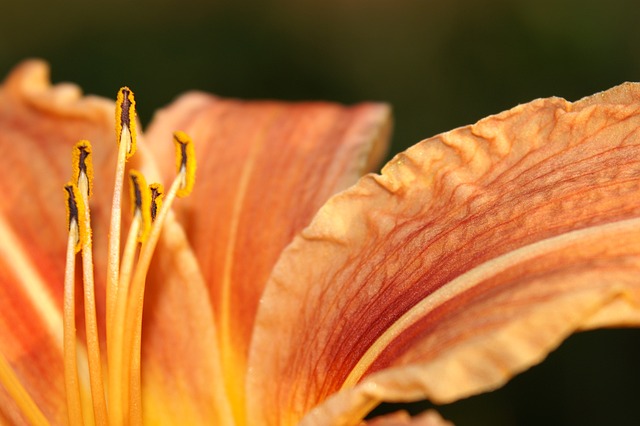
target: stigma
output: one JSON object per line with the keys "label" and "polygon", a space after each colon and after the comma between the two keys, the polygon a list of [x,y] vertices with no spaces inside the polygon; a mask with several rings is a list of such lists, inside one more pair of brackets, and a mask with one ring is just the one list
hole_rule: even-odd
{"label": "stigma", "polygon": [[[137,131],[134,93],[124,86],[117,94],[115,113],[115,137],[118,149],[108,237],[106,283],[106,351],[100,345],[96,314],[90,199],[93,191],[93,148],[88,140],[78,141],[72,151],[71,180],[64,187],[67,213],[68,241],[64,286],[64,370],[69,425],[92,423],[99,425],[138,425],[142,423],[142,402],[140,380],[140,353],[142,330],[142,314],[146,279],[154,252],[165,220],[175,198],[187,196],[193,189],[196,165],[193,143],[190,136],[179,130],[173,136],[176,151],[176,176],[166,191],[161,183],[148,184],[143,174],[136,170],[128,170],[128,183],[131,205],[131,219],[124,247],[120,248],[122,225],[122,194],[127,160],[135,154]],[[77,345],[75,301],[76,256],[81,256],[85,332],[87,358],[77,356]],[[80,385],[81,371],[89,371],[89,390]],[[103,373],[104,355],[106,353],[106,374]]]}

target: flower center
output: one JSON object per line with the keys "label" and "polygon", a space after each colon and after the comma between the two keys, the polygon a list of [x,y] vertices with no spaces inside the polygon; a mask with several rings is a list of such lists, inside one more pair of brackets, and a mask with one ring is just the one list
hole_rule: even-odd
{"label": "flower center", "polygon": [[[155,183],[149,186],[141,172],[134,170],[129,171],[129,183],[133,216],[123,251],[120,256],[122,194],[126,162],[136,151],[135,102],[132,91],[126,87],[119,90],[116,103],[116,136],[119,146],[109,234],[106,291],[106,327],[108,386],[105,386],[96,315],[93,270],[91,218],[89,205],[93,176],[91,144],[87,141],[80,141],[74,146],[72,180],[65,187],[69,234],[64,289],[64,354],[65,384],[69,422],[73,425],[83,425],[85,419],[92,418],[97,425],[142,424],[140,365],[143,303],[146,278],[163,223],[176,196],[181,197],[188,195],[193,187],[195,172],[195,158],[192,140],[183,132],[175,132],[177,175],[166,194],[161,184]],[[76,354],[77,341],[75,323],[75,261],[77,252],[81,252],[86,342],[91,404],[83,407],[79,383],[79,361]]]}

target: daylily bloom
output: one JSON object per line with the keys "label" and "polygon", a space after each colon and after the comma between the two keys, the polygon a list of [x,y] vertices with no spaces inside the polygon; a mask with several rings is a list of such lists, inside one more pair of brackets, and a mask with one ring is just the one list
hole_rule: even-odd
{"label": "daylily bloom", "polygon": [[[117,103],[81,94],[76,85],[50,85],[45,63],[29,60],[12,72],[0,89],[0,169],[2,174],[0,209],[0,423],[73,422],[123,424],[310,425],[357,425],[379,402],[429,399],[440,404],[495,388],[542,359],[573,332],[600,327],[640,325],[640,85],[626,84],[574,103],[556,98],[538,100],[424,141],[393,158],[378,174],[367,174],[383,156],[390,126],[389,107],[374,102],[348,107],[325,103],[244,102],[197,93],[185,94],[155,116],[146,133],[138,135],[138,152],[129,159],[133,182],[168,182],[177,175],[176,188],[185,188],[191,136],[198,165],[193,193],[185,199],[169,200],[152,227],[157,245],[136,255],[120,251],[110,212],[120,196],[116,166],[128,149],[129,134],[137,135],[130,90],[121,90]],[[371,424],[447,424],[433,411],[413,419],[398,415],[373,420]],[[124,282],[128,262],[139,259],[131,283],[142,283],[140,298],[109,285]],[[125,214],[123,230],[137,228],[143,187],[132,183],[134,219]],[[144,303],[143,318],[127,316],[121,342],[115,311]],[[73,304],[67,292],[74,279],[86,285]],[[93,186],[81,182],[88,156],[93,162]],[[112,350],[123,342],[132,346],[118,354],[131,361],[114,363]],[[74,308],[77,316],[77,352],[71,338]],[[82,253],[82,265],[74,266],[76,244]],[[82,226],[90,208],[90,236]],[[67,190],[67,212],[62,187],[73,176]],[[139,265],[153,254],[148,270]],[[141,318],[141,341],[134,338]],[[123,366],[130,374],[112,373]]]}

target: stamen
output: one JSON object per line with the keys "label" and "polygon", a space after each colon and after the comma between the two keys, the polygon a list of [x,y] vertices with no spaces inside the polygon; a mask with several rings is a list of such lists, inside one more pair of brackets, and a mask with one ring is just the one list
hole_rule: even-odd
{"label": "stamen", "polygon": [[107,307],[107,338],[109,373],[109,402],[113,420],[116,424],[121,423],[123,419],[122,402],[120,396],[122,381],[118,369],[114,366],[120,365],[121,353],[118,353],[114,339],[121,339],[123,336],[114,336],[114,318],[116,306],[118,299],[120,256],[121,212],[123,181],[126,161],[136,150],[135,109],[135,100],[130,89],[123,87],[118,93],[116,104],[116,133],[119,146],[114,188],[108,246],[108,265],[106,289]]}
{"label": "stamen", "polygon": [[73,162],[73,176],[74,182],[77,186],[80,197],[76,200],[80,237],[82,248],[84,303],[86,338],[90,382],[92,399],[96,424],[106,426],[108,422],[101,361],[101,355],[97,322],[95,298],[95,286],[94,282],[91,225],[89,201],[93,177],[93,170],[91,154],[91,147],[89,141],[83,140],[75,145],[72,156]]}
{"label": "stamen", "polygon": [[[82,400],[79,384],[76,345],[74,280],[75,276],[75,254],[82,249],[85,317],[89,371],[95,424],[138,425],[142,423],[140,363],[145,281],[163,224],[175,198],[188,195],[193,189],[196,166],[193,142],[184,132],[175,132],[177,175],[163,202],[164,190],[160,183],[147,186],[143,174],[133,170],[130,175],[131,202],[133,209],[133,217],[121,262],[120,248],[122,193],[126,161],[136,150],[135,103],[132,91],[125,87],[119,91],[116,104],[116,128],[118,152],[108,245],[107,295],[107,336],[109,376],[109,409],[107,417],[96,316],[89,200],[92,190],[93,174],[90,143],[84,140],[77,143],[73,152],[73,180],[66,186],[69,241],[65,279],[64,338],[65,386],[67,390],[69,415],[71,424],[83,424]],[[142,244],[136,265],[138,243]],[[0,381],[4,373],[0,364]],[[91,412],[91,407],[86,405],[85,412]]]}
{"label": "stamen", "polygon": [[119,388],[114,390],[113,397],[123,401],[119,408],[119,414],[127,411],[127,403],[129,396],[127,384],[129,380],[129,373],[128,364],[123,362],[123,349],[124,345],[123,338],[127,300],[129,293],[129,286],[138,244],[146,239],[151,225],[151,194],[144,177],[140,172],[133,170],[130,173],[130,189],[131,203],[133,207],[133,217],[122,258],[117,303],[115,308],[113,325],[115,333],[113,342],[115,355],[113,359],[114,363],[111,367],[114,375],[121,377]]}
{"label": "stamen", "polygon": [[[121,214],[122,192],[126,160],[134,154],[136,149],[136,122],[135,101],[133,93],[128,87],[122,87],[117,94],[115,118],[116,124],[116,137],[119,149],[116,170],[109,235],[108,250],[108,266],[106,291],[107,295],[107,330],[112,329],[109,325],[112,319],[114,308],[117,298],[117,293],[119,270],[119,262],[121,223]],[[108,334],[107,343],[111,339]]]}
{"label": "stamen", "polygon": [[[123,398],[130,399],[130,420],[131,424],[136,425],[142,424],[142,418],[140,378],[140,365],[141,343],[142,313],[141,310],[136,319],[135,330],[139,330],[134,339],[134,343],[131,352],[131,364],[122,366],[125,371],[123,375],[125,379],[128,379],[130,384],[130,392],[124,392]],[[164,189],[162,185],[158,183],[154,183],[149,186],[149,191],[151,195],[151,204],[149,209],[151,220],[155,221],[157,216],[161,209],[164,193]],[[130,261],[126,277],[124,273],[121,276],[121,285],[128,287],[131,276],[131,267],[134,263]],[[119,300],[119,306],[126,307],[126,300]],[[135,231],[133,226],[128,241],[135,241],[131,237]],[[123,256],[123,260],[128,257],[126,248]],[[134,220],[135,225],[139,224],[140,220]]]}
{"label": "stamen", "polygon": [[[22,413],[33,426],[48,426],[50,424],[40,409],[23,386],[2,352],[0,352],[0,382],[10,397],[16,404]],[[69,419],[72,426],[78,425],[82,425],[82,417],[79,418],[80,423],[76,423],[77,420],[74,416],[74,419]],[[71,243],[70,246],[72,256],[76,256]],[[66,384],[66,356],[65,358],[65,386]],[[80,411],[76,411],[72,414],[80,413]],[[72,411],[69,411],[71,418]]]}
{"label": "stamen", "polygon": [[146,278],[153,255],[165,220],[175,198],[182,192],[188,194],[193,187],[195,175],[195,155],[191,139],[181,131],[175,138],[177,144],[184,145],[184,149],[176,149],[177,162],[180,166],[178,173],[165,198],[153,224],[147,240],[143,243],[139,259],[134,274],[130,289],[131,293],[128,302],[126,318],[124,357],[124,363],[130,367],[131,404],[130,402],[131,420],[136,424],[141,421],[140,353],[142,330],[143,305]]}
{"label": "stamen", "polygon": [[170,207],[182,184],[183,176],[178,175],[172,185],[153,224],[148,238],[142,247],[131,285],[125,320],[126,325],[124,334],[123,365],[131,371],[124,377],[130,382],[130,400],[131,420],[133,421],[141,418],[140,354],[141,340],[141,329],[143,310],[143,304],[146,278],[155,248],[157,244],[162,226]]}
{"label": "stamen", "polygon": [[[129,286],[138,247],[138,243],[146,239],[150,225],[150,195],[143,175],[139,172],[132,169],[129,174],[131,204],[133,209],[133,217],[122,257],[118,290],[118,296],[115,308],[113,323],[113,328],[116,333],[112,342],[114,355],[112,359],[111,372],[114,376],[114,380],[120,378],[119,386],[112,392],[114,400],[119,401],[116,411],[120,416],[128,412],[129,388],[129,365],[122,361],[124,355],[124,329],[129,326],[125,323],[127,300],[129,293]],[[146,215],[142,212],[146,210]],[[148,230],[143,231],[144,227]]]}
{"label": "stamen", "polygon": [[75,261],[76,253],[80,248],[80,232],[78,222],[78,208],[77,201],[80,197],[76,184],[70,183],[65,186],[68,225],[69,233],[65,269],[64,291],[63,328],[63,349],[64,365],[65,387],[69,420],[71,425],[83,425],[83,420],[79,384],[76,349],[77,342],[75,320]]}
{"label": "stamen", "polygon": [[181,186],[177,193],[177,197],[185,197],[191,193],[195,180],[196,164],[195,153],[192,140],[187,134],[181,131],[174,132],[174,139],[176,151],[176,165],[178,176],[182,176]]}

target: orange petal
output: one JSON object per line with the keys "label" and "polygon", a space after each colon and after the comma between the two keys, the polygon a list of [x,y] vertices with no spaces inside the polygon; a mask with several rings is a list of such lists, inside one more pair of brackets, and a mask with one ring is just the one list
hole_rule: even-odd
{"label": "orange petal", "polygon": [[[251,349],[248,412],[254,414],[256,423],[294,424],[304,413],[337,391],[344,390],[306,418],[307,424],[348,424],[359,419],[381,400],[413,400],[427,397],[437,401],[449,401],[503,384],[512,375],[539,361],[573,331],[598,325],[640,325],[640,222],[637,201],[640,190],[640,85],[627,84],[572,104],[557,98],[539,100],[425,141],[397,156],[377,175],[366,176],[357,185],[331,199],[298,238],[284,252],[271,277],[262,300]],[[281,351],[268,350],[278,341]],[[278,377],[277,390],[269,386]]]}
{"label": "orange petal", "polygon": [[192,94],[183,97],[156,116],[147,134],[165,176],[174,175],[173,151],[162,141],[168,139],[169,131],[183,130],[193,138],[198,159],[197,179],[193,194],[176,205],[177,216],[184,225],[210,289],[223,355],[223,362],[227,385],[237,416],[241,411],[245,360],[257,304],[268,275],[282,250],[330,195],[348,186],[380,159],[389,129],[389,109],[384,105],[364,104],[348,108],[332,104],[316,103],[296,104],[223,100],[200,94]]}
{"label": "orange petal", "polygon": [[143,404],[145,424],[204,424],[227,425],[233,424],[230,408],[224,390],[216,333],[208,292],[192,251],[188,247],[184,232],[171,216],[164,227],[148,279],[151,284],[147,289],[143,327],[142,356]]}
{"label": "orange petal", "polygon": [[[16,68],[6,80],[0,90],[0,194],[0,319],[0,349],[44,413],[55,423],[66,423],[62,370],[62,290],[67,229],[61,185],[69,179],[71,168],[71,147],[81,138],[97,141],[112,140],[106,136],[113,131],[113,105],[109,102],[98,98],[82,97],[79,88],[69,84],[50,86],[47,65],[38,61],[28,61]],[[98,195],[94,198],[96,216],[101,217],[105,198]],[[95,148],[101,151],[100,157],[108,161],[111,147]],[[97,162],[96,175],[104,176],[104,163]],[[2,407],[10,407],[1,401]]]}

